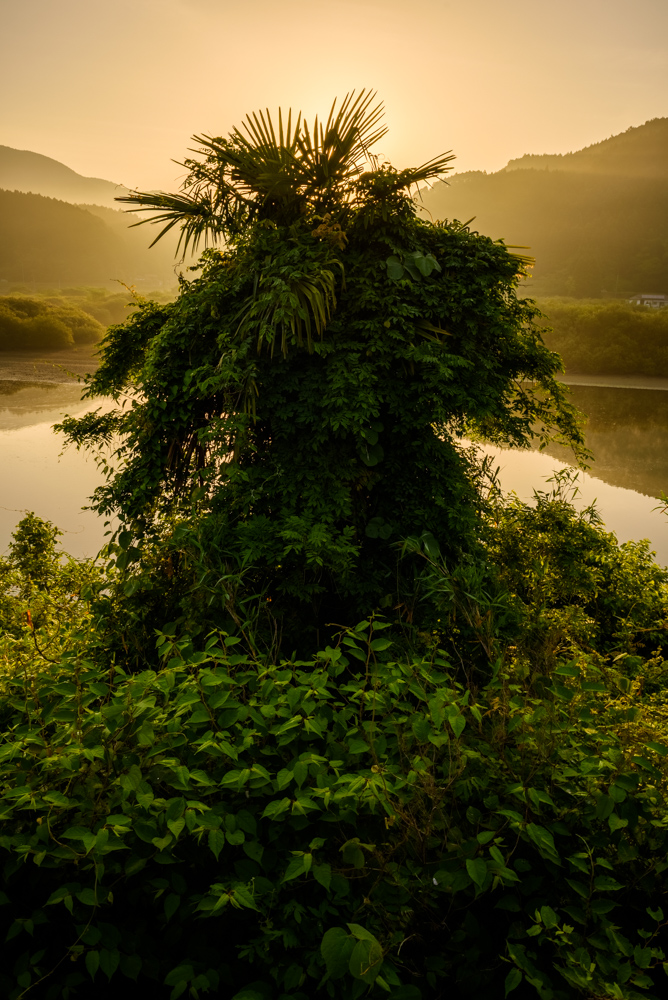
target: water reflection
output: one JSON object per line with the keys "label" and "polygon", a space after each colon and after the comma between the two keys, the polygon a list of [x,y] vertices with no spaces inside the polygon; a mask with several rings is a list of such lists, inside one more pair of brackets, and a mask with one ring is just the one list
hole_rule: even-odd
{"label": "water reflection", "polygon": [[63,532],[62,547],[76,557],[95,556],[105,541],[104,521],[92,512],[81,509],[102,479],[94,460],[71,448],[62,454],[63,440],[51,428],[66,413],[77,415],[90,410],[90,402],[81,400],[81,390],[77,383],[8,381],[0,381],[0,551],[5,550],[16,524],[27,511],[33,511],[39,516],[55,523]]}
{"label": "water reflection", "polygon": [[[62,453],[63,441],[51,428],[66,413],[77,415],[87,411],[92,404],[81,400],[77,382],[23,381],[19,368],[0,384],[0,551],[4,551],[16,524],[28,509],[53,522],[64,532],[63,548],[76,556],[94,556],[105,541],[105,522],[90,511],[80,510],[103,479],[93,460],[71,448]],[[668,492],[668,391],[649,391],[668,387],[668,383],[651,384],[644,388],[573,385],[573,401],[589,418],[586,441],[596,457],[589,473],[581,478],[581,502],[584,506],[595,500],[607,527],[622,540],[649,537],[660,562],[668,565],[668,518],[655,509],[660,491]],[[529,500],[535,488],[543,488],[554,469],[573,462],[569,450],[551,446],[546,453],[485,448],[501,468],[501,486]]]}
{"label": "water reflection", "polygon": [[[638,379],[638,383],[647,382],[643,387],[629,387],[625,380],[609,380],[607,385],[571,384],[573,403],[587,416],[586,443],[594,457],[588,472],[579,476],[580,495],[576,505],[583,507],[595,502],[607,528],[615,533],[619,541],[648,538],[659,562],[668,566],[668,517],[659,509],[657,498],[662,491],[668,492],[668,380]],[[573,453],[567,448],[551,445],[544,451],[517,451],[488,447],[483,449],[486,454],[492,455],[500,469],[500,483],[505,492],[513,490],[522,498],[529,500],[535,489],[542,489],[555,470],[573,464]]]}
{"label": "water reflection", "polygon": [[[611,485],[633,490],[655,498],[662,492],[668,492],[668,391],[649,391],[645,389],[572,385],[573,403],[589,417],[586,429],[586,442],[595,457],[589,473]],[[572,462],[572,456],[567,449],[549,445],[547,453],[567,463]]]}

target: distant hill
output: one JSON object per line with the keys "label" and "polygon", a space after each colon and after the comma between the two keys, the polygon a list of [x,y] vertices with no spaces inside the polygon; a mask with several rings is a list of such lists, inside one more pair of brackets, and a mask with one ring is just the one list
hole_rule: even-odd
{"label": "distant hill", "polygon": [[512,245],[526,247],[537,263],[526,285],[527,294],[587,297],[629,296],[636,292],[668,292],[668,118],[656,119],[579,151],[561,156],[530,154],[511,161],[504,170],[491,174],[472,172],[455,175],[422,194],[422,207],[434,218],[470,220],[473,229]]}
{"label": "distant hill", "polygon": [[37,194],[73,203],[83,203],[96,204],[109,207],[115,207],[114,198],[127,193],[127,188],[109,181],[97,178],[84,177],[55,159],[33,152],[0,145],[0,189]]}
{"label": "distant hill", "polygon": [[653,119],[638,127],[631,127],[624,132],[575,152],[564,154],[527,154],[517,159],[510,160],[504,171],[533,169],[546,170],[555,170],[611,176],[664,179],[668,178],[668,118]]}
{"label": "distant hill", "polygon": [[149,227],[129,228],[134,218],[122,212],[99,206],[80,206],[35,194],[0,190],[0,292],[7,291],[12,284],[35,288],[51,285],[95,285],[112,288],[116,279],[145,290],[175,286],[174,257],[175,240],[163,239],[155,248],[147,249],[154,234]]}

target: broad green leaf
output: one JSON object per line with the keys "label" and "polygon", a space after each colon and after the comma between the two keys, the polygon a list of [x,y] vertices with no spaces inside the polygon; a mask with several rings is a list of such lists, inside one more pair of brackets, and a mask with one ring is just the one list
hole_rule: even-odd
{"label": "broad green leaf", "polygon": [[323,864],[314,864],[312,868],[312,872],[315,879],[328,891],[331,883],[331,866],[325,863]]}
{"label": "broad green leaf", "polygon": [[506,977],[504,987],[505,991],[503,996],[506,997],[521,983],[523,976],[522,972],[517,967],[513,967]]}
{"label": "broad green leaf", "polygon": [[393,255],[386,260],[386,264],[388,276],[391,280],[400,280],[404,274],[404,268],[399,258]]}
{"label": "broad green leaf", "polygon": [[176,820],[167,820],[167,826],[170,831],[174,836],[176,840],[180,834],[185,826],[185,819],[182,817]]}
{"label": "broad green leaf", "polygon": [[655,742],[648,742],[644,744],[644,745],[653,750],[661,756],[665,756],[668,755],[668,745],[663,743]]}
{"label": "broad green leaf", "polygon": [[299,856],[291,859],[283,877],[282,882],[286,882],[301,876],[307,871],[304,856]]}
{"label": "broad green leaf", "polygon": [[99,951],[95,950],[87,950],[85,956],[85,962],[86,968],[92,980],[94,980],[100,964],[100,958]]}
{"label": "broad green leaf", "polygon": [[254,910],[258,910],[257,904],[256,904],[252,894],[246,886],[238,886],[232,890],[230,898],[232,903],[240,907]]}
{"label": "broad green leaf", "polygon": [[94,890],[90,888],[85,888],[76,894],[76,898],[82,903],[87,906],[98,906],[98,901]]}
{"label": "broad green leaf", "polygon": [[320,945],[320,950],[324,960],[328,975],[333,979],[341,978],[348,972],[349,964],[356,941],[343,928],[335,927],[325,932]]}
{"label": "broad green leaf", "polygon": [[380,971],[383,961],[383,951],[379,942],[374,939],[357,940],[350,957],[348,967],[351,974],[356,978],[370,984],[374,982]]}
{"label": "broad green leaf", "polygon": [[219,829],[215,829],[209,831],[208,838],[208,845],[217,860],[225,844],[225,833]]}
{"label": "broad green leaf", "polygon": [[546,905],[540,907],[540,916],[543,923],[546,928],[551,929],[558,926],[558,917],[554,910]]}
{"label": "broad green leaf", "polygon": [[461,737],[466,725],[466,720],[462,714],[451,717],[448,721],[454,733],[457,738]]}
{"label": "broad green leaf", "polygon": [[192,966],[187,964],[182,964],[172,969],[167,975],[164,980],[165,985],[172,986],[176,985],[180,981],[190,982],[194,977],[195,974]]}
{"label": "broad green leaf", "polygon": [[597,890],[602,891],[616,891],[624,888],[624,886],[613,878],[609,876],[598,876],[594,878],[594,885]]}
{"label": "broad green leaf", "polygon": [[277,819],[284,815],[290,807],[291,803],[290,798],[282,798],[284,799],[271,801],[265,808],[262,814],[262,818]]}
{"label": "broad green leaf", "polygon": [[471,879],[479,889],[482,889],[488,874],[486,862],[479,857],[474,859],[466,859],[466,869]]}

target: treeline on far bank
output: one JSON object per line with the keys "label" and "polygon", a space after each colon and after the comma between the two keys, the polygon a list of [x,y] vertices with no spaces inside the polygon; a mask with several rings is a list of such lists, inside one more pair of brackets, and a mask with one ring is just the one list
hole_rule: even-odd
{"label": "treeline on far bank", "polygon": [[[101,340],[108,326],[128,319],[129,311],[138,300],[133,290],[126,288],[118,292],[88,286],[59,289],[46,289],[36,293],[23,286],[12,286],[7,295],[0,296],[0,351],[60,350],[93,344]],[[150,296],[160,301],[168,301],[171,295],[158,292]]]}
{"label": "treeline on far bank", "polygon": [[[584,299],[553,297],[536,300],[545,317],[543,336],[548,347],[562,356],[567,372],[572,374],[649,375],[668,377],[668,310],[636,306],[622,300]],[[0,350],[60,350],[99,342],[108,326],[126,321],[132,309],[140,299],[132,289],[124,288],[115,293],[88,285],[31,292],[27,286],[11,286],[8,294],[0,297]],[[164,304],[174,297],[171,292],[153,292],[149,297]]]}
{"label": "treeline on far bank", "polygon": [[548,347],[562,356],[568,374],[668,376],[668,309],[654,309],[618,300],[590,300],[553,297],[536,300],[546,319],[546,329],[542,334]]}

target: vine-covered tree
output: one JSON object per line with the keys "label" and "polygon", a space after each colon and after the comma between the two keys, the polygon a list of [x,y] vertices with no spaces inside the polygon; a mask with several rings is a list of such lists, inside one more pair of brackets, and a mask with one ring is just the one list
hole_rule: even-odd
{"label": "vine-covered tree", "polygon": [[72,442],[96,447],[119,434],[115,470],[95,495],[95,507],[122,520],[119,565],[129,576],[126,592],[140,591],[144,609],[153,590],[163,608],[176,593],[182,613],[195,601],[213,620],[223,612],[240,615],[238,581],[271,601],[271,621],[309,644],[325,623],[355,620],[379,605],[415,618],[415,563],[401,555],[408,537],[454,558],[474,548],[481,502],[479,464],[461,439],[467,434],[521,447],[550,432],[580,444],[575,414],[555,377],[561,362],[541,341],[534,304],[515,295],[527,261],[457,222],[429,222],[417,217],[414,196],[419,185],[449,169],[449,153],[413,170],[381,165],[369,150],[385,133],[373,93],[348,96],[323,124],[253,114],[226,138],[200,137],[202,158],[187,160],[188,175],[180,195],[134,193],[125,199],[135,210],[154,209],[163,232],[180,225],[183,245],[219,242],[203,252],[197,277],[181,280],[179,298],[168,306],[142,301],[130,321],[108,331],[100,368],[87,385],[88,396],[125,396],[127,405],[104,417],[98,413],[62,423]]}

